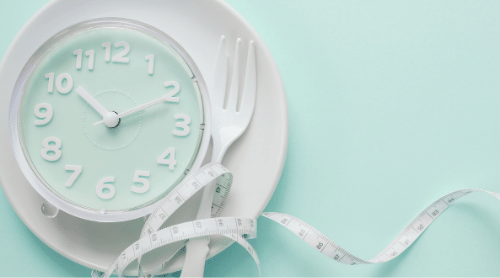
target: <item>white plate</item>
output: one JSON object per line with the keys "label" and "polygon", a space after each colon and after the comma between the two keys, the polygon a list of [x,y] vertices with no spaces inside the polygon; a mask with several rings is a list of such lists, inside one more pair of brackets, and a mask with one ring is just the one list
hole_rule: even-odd
{"label": "white plate", "polygon": [[[62,213],[52,220],[41,215],[40,208],[43,200],[28,183],[15,162],[8,134],[8,107],[13,86],[23,66],[35,50],[51,36],[69,25],[93,18],[106,17],[122,17],[144,22],[162,30],[184,47],[199,67],[209,88],[212,84],[212,72],[220,35],[227,35],[229,51],[233,52],[235,38],[242,37],[244,54],[249,40],[254,39],[257,52],[257,100],[254,116],[247,132],[229,149],[223,162],[234,174],[235,180],[226,208],[222,214],[228,216],[257,217],[264,209],[276,188],[285,160],[288,136],[288,123],[285,93],[279,72],[270,52],[256,31],[233,8],[221,1],[177,0],[173,1],[153,0],[143,1],[123,0],[93,1],[85,0],[56,0],[49,3],[32,18],[19,33],[7,51],[0,67],[0,143],[0,182],[7,197],[18,215],[34,234],[58,253],[82,265],[99,270],[105,270],[123,249],[137,239],[143,223],[142,219],[119,223],[100,223],[87,221]],[[170,224],[194,219],[200,194],[173,216]],[[212,249],[212,255],[221,251],[229,245]]]}

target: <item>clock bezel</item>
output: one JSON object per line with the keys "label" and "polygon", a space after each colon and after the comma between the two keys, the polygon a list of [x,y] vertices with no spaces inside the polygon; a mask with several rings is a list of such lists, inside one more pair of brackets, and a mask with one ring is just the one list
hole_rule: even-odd
{"label": "clock bezel", "polygon": [[191,164],[191,171],[198,169],[203,161],[210,141],[211,106],[206,85],[200,71],[191,57],[179,44],[168,35],[152,26],[131,19],[106,17],[83,21],[65,28],[48,39],[33,53],[23,68],[15,84],[13,91],[9,109],[9,125],[12,148],[17,162],[23,174],[33,188],[47,201],[59,209],[77,217],[88,220],[100,222],[118,222],[136,219],[151,213],[162,198],[161,197],[146,203],[143,207],[122,211],[102,211],[85,208],[72,204],[54,192],[46,185],[32,168],[24,153],[19,128],[19,117],[25,85],[40,60],[44,57],[43,53],[59,45],[62,40],[69,36],[95,28],[124,28],[138,31],[159,39],[173,48],[185,62],[193,74],[199,88],[199,102],[201,106],[204,128],[196,157]]}

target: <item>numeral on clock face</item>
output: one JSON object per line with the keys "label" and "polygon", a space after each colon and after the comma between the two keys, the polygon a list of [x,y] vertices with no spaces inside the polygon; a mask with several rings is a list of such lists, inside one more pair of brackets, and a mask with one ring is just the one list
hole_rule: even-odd
{"label": "numeral on clock face", "polygon": [[73,173],[71,176],[65,184],[66,187],[71,187],[80,175],[82,171],[82,166],[74,165],[65,165],[65,170],[68,171],[73,171]]}
{"label": "numeral on clock face", "polygon": [[[55,81],[55,86],[59,93],[63,94],[67,94],[72,91],[73,85],[73,80],[70,74],[66,73],[61,73],[57,78]],[[49,79],[48,86],[48,92],[51,93],[53,92],[54,84],[54,79],[55,73],[51,72],[53,73],[47,73],[45,76],[46,79]]]}
{"label": "numeral on clock face", "polygon": [[189,115],[185,114],[177,114],[173,117],[177,120],[181,120],[183,121],[178,121],[176,122],[176,126],[177,128],[181,128],[183,130],[175,129],[172,132],[172,133],[177,136],[185,136],[189,135],[190,131],[190,127],[189,126],[191,122],[191,119]]}
{"label": "numeral on clock face", "polygon": [[148,62],[148,73],[149,75],[153,75],[154,71],[154,57],[155,57],[152,53],[151,55],[147,55],[145,58]]}
{"label": "numeral on clock face", "polygon": [[130,44],[124,41],[120,41],[120,42],[113,43],[115,48],[119,48],[123,47],[124,49],[120,52],[111,58],[111,42],[106,42],[102,44],[103,48],[105,48],[105,61],[107,62],[111,61],[115,63],[129,63],[129,58],[125,57],[130,51]]}
{"label": "numeral on clock face", "polygon": [[[62,154],[61,150],[60,149],[62,145],[61,141],[59,138],[55,137],[48,137],[43,141],[42,146],[43,144],[43,148],[41,151],[41,155],[45,160],[53,162],[59,160]],[[49,153],[53,153],[53,155],[49,155]]]}
{"label": "numeral on clock face", "polygon": [[35,125],[40,126],[46,125],[46,124],[50,122],[53,116],[53,110],[51,105],[47,103],[41,103],[37,105],[36,104],[34,111],[35,115],[40,119],[35,120]]}
{"label": "numeral on clock face", "polygon": [[111,55],[111,42],[106,42],[102,44],[102,47],[105,48],[105,61],[108,62],[109,62],[111,58],[110,59]]}
{"label": "numeral on clock face", "polygon": [[48,84],[48,91],[49,93],[53,93],[54,76],[54,75],[53,71],[52,73],[47,73],[45,76],[46,79],[49,79]]}
{"label": "numeral on clock face", "polygon": [[116,63],[129,63],[129,58],[125,57],[130,51],[130,46],[127,42],[123,41],[119,42],[117,42],[113,45],[117,48],[124,47],[124,50],[114,56],[113,55],[112,61]]}
{"label": "numeral on clock face", "polygon": [[[68,93],[72,90],[73,86],[73,80],[71,76],[67,73],[63,73],[59,75],[56,80],[56,87],[59,93],[63,94],[67,94]],[[66,84],[64,85],[63,86],[63,81],[66,80]]]}
{"label": "numeral on clock face", "polygon": [[179,97],[173,97],[178,94],[180,90],[180,86],[178,82],[174,81],[168,81],[164,83],[164,86],[167,88],[173,86],[174,88],[173,90],[169,92],[166,96],[166,102],[179,102]]}
{"label": "numeral on clock face", "polygon": [[150,186],[148,179],[147,179],[143,177],[148,177],[150,176],[150,172],[148,171],[136,171],[134,175],[133,182],[136,183],[141,183],[142,185],[142,187],[132,186],[131,191],[135,192],[136,193],[144,193],[148,191],[149,189],[149,184]]}
{"label": "numeral on clock face", "polygon": [[[115,187],[110,183],[114,183],[115,179],[115,177],[104,177],[98,181],[96,188],[96,192],[98,196],[102,199],[106,199],[105,200],[113,198],[115,194]],[[104,192],[105,189],[108,192]]]}
{"label": "numeral on clock face", "polygon": [[82,53],[83,53],[82,49],[78,49],[74,51],[73,50],[73,54],[77,56],[76,67],[76,69],[81,69],[82,67]]}
{"label": "numeral on clock face", "polygon": [[95,69],[94,68],[95,52],[94,50],[88,50],[90,51],[86,51],[85,54],[88,58],[89,57],[88,65],[88,69],[91,70]]}
{"label": "numeral on clock face", "polygon": [[157,163],[163,165],[169,165],[169,169],[172,170],[174,170],[174,166],[178,163],[177,162],[175,159],[175,148],[169,148],[157,159]]}
{"label": "numeral on clock face", "polygon": [[[77,56],[76,67],[76,69],[81,69],[82,67],[82,62],[83,58],[82,55],[83,51],[82,49],[78,49],[74,51],[73,50],[73,54]],[[88,64],[88,68],[89,70],[93,70],[94,66],[94,57],[95,51],[93,50],[88,50],[90,51],[86,51],[85,54],[88,58],[89,56]]]}

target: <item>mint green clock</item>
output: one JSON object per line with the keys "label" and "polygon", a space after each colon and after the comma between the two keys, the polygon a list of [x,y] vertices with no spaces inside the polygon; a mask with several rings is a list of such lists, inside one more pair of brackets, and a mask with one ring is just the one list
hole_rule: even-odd
{"label": "mint green clock", "polygon": [[208,100],[205,85],[192,59],[175,41],[159,30],[141,23],[122,19],[105,18],[81,23],[70,27],[55,35],[39,48],[26,65],[16,84],[10,108],[11,130],[15,154],[19,165],[31,185],[49,202],[60,209],[81,218],[97,221],[124,221],[144,216],[153,210],[156,202],[167,194],[191,171],[199,167],[206,151],[209,139],[208,128]]}

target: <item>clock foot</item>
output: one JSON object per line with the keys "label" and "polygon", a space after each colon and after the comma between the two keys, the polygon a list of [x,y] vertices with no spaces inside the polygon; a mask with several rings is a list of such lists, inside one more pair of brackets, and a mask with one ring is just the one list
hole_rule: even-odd
{"label": "clock foot", "polygon": [[41,209],[42,214],[48,218],[52,218],[56,217],[59,211],[59,209],[47,201],[46,201],[42,204]]}

